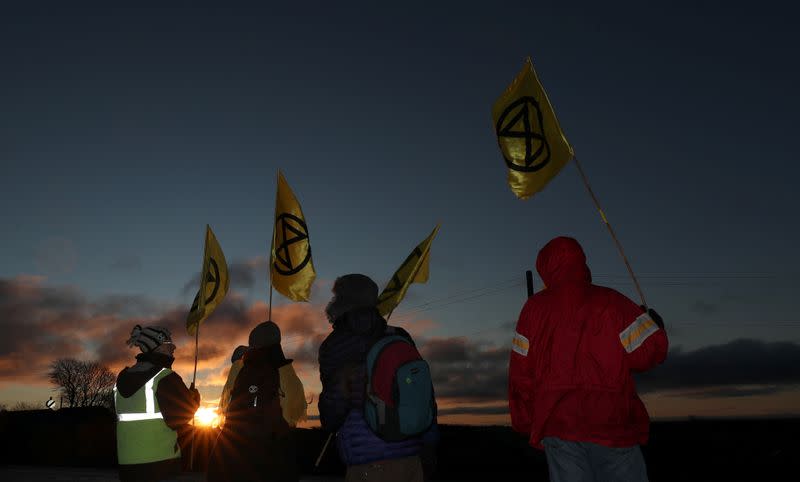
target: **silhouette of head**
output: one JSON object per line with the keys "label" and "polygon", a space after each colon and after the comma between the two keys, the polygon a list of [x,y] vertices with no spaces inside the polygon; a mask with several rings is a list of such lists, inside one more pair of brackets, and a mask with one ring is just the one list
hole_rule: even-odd
{"label": "silhouette of head", "polygon": [[270,320],[267,320],[257,325],[251,332],[249,336],[249,344],[250,348],[255,349],[276,345],[279,345],[281,341],[281,335],[279,327],[275,323]]}
{"label": "silhouette of head", "polygon": [[171,337],[171,333],[169,329],[162,327],[153,326],[143,327],[137,324],[132,330],[130,337],[126,342],[129,347],[137,346],[143,353],[147,353],[157,351],[171,355],[175,348]]}
{"label": "silhouette of head", "polygon": [[362,274],[347,274],[336,279],[332,288],[333,296],[325,309],[329,322],[333,323],[337,319],[349,311],[357,308],[372,307],[376,306],[378,298],[378,286],[372,279]]}

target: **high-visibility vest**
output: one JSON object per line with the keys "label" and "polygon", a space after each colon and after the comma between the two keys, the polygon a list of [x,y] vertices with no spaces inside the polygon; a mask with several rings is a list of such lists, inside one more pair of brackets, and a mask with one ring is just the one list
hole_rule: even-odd
{"label": "high-visibility vest", "polygon": [[166,425],[162,415],[156,395],[158,384],[160,380],[172,373],[171,369],[163,368],[142,387],[129,397],[124,397],[120,394],[115,385],[114,392],[115,408],[118,420],[116,426],[117,448],[118,462],[123,465],[148,463],[177,458],[181,455],[180,449],[177,443],[177,433]]}

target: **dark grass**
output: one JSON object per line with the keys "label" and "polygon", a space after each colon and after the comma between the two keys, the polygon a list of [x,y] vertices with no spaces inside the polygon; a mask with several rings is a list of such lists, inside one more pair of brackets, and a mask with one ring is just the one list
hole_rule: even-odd
{"label": "dark grass", "polygon": [[[781,476],[800,481],[800,418],[780,419],[726,419],[652,422],[650,443],[643,448],[651,481],[719,480],[724,481]],[[116,465],[114,415],[103,409],[65,409],[58,411],[0,412],[0,460],[2,464],[87,467],[112,467]],[[468,426],[442,425],[434,480],[547,480],[547,468],[544,454],[528,445],[525,437],[504,426]],[[328,434],[318,429],[297,429],[294,433],[298,448],[298,465],[303,475],[343,475],[344,471],[332,442],[317,469],[314,464]],[[196,431],[195,470],[203,470],[216,433],[208,428]],[[188,450],[184,449],[184,463],[188,466]]]}

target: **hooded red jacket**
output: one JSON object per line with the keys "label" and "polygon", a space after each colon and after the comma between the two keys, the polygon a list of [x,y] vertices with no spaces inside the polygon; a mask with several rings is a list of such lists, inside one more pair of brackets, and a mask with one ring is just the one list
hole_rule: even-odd
{"label": "hooded red jacket", "polygon": [[637,304],[615,290],[591,284],[591,275],[581,246],[573,238],[559,237],[549,242],[539,253],[536,266],[546,288],[529,298],[520,314],[512,347],[509,372],[509,401],[512,424],[515,431],[530,434],[530,445],[542,449],[541,438],[552,436],[566,440],[592,442],[611,447],[623,447],[646,443],[649,432],[649,416],[636,391],[632,373],[646,371],[663,362],[667,354],[668,342],[666,334]]}

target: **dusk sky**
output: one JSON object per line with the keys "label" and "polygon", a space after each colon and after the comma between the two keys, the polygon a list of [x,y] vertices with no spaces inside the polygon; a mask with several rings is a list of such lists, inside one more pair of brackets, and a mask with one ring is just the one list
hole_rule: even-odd
{"label": "dusk sky", "polygon": [[633,284],[572,163],[535,197],[521,202],[510,191],[491,121],[491,107],[530,56],[563,128],[632,263],[650,305],[664,317],[672,348],[666,364],[638,379],[640,391],[653,418],[800,414],[800,323],[795,294],[800,267],[797,188],[800,111],[797,12],[760,2],[746,6],[553,6],[529,1],[468,3],[225,2],[226,7],[201,7],[202,2],[174,2],[174,7],[145,7],[146,2],[5,2],[0,9],[0,326],[0,403],[43,402],[53,393],[45,375],[51,360],[67,356],[100,360],[117,372],[138,353],[124,344],[135,323],[169,326],[179,347],[175,367],[187,384],[191,381],[194,346],[183,325],[197,287],[206,223],[212,227],[228,260],[232,281],[226,301],[201,327],[198,381],[205,403],[218,399],[232,351],[267,314],[267,259],[272,228],[277,169],[281,169],[302,205],[308,226],[317,276],[310,303],[295,303],[275,293],[273,318],[282,328],[286,355],[295,359],[316,415],[318,345],[331,329],[323,313],[335,277],[356,271],[371,276],[382,287],[411,250],[440,222],[441,228],[431,250],[429,283],[415,284],[389,321],[410,330],[432,368],[443,422],[507,423],[507,365],[514,325],[525,298],[524,271],[533,267],[537,251],[554,236],[571,235],[583,244],[595,283],[613,287],[637,301]]}

